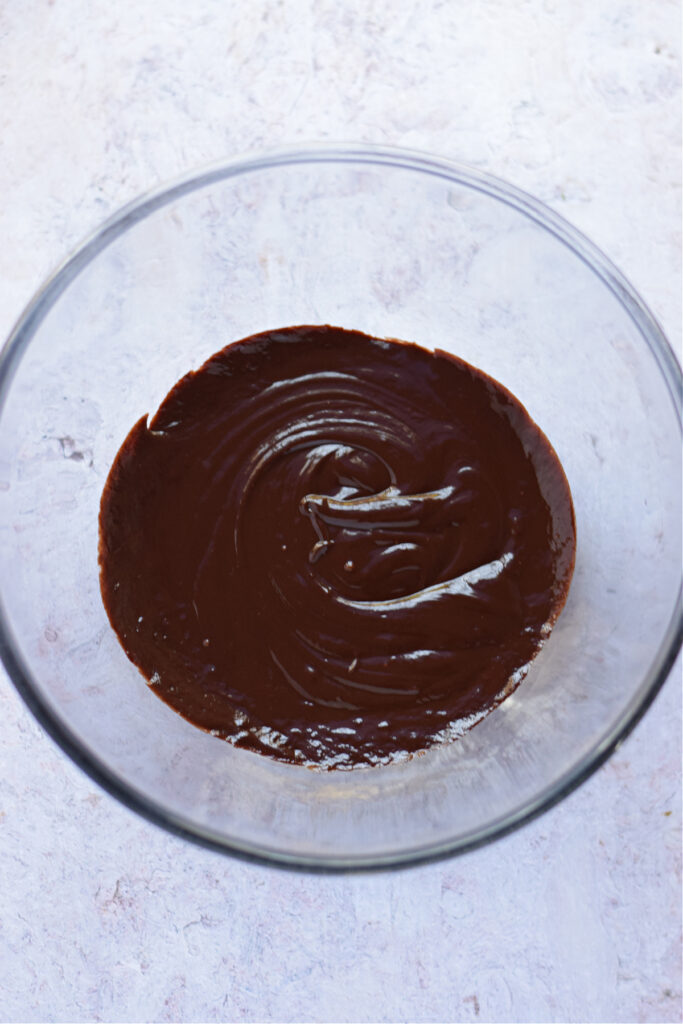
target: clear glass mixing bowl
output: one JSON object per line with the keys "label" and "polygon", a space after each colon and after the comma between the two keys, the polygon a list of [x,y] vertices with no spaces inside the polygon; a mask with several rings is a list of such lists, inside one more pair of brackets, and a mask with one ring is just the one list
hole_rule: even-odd
{"label": "clear glass mixing bowl", "polygon": [[[0,642],[7,670],[38,719],[77,763],[126,804],[173,831],[227,851],[310,868],[387,866],[462,851],[507,832],[563,797],[605,759],[642,714],[667,676],[680,642],[680,369],[657,323],[623,277],[596,248],[558,216],[516,189],[474,171],[435,159],[385,149],[344,147],[284,152],[212,168],[141,199],[108,221],[48,281],[27,308],[2,353],[0,368]],[[306,323],[327,323],[449,350],[487,371],[519,397],[559,453],[574,495],[578,540],[576,570],[567,605],[548,643],[519,689],[463,739],[405,763],[356,771],[320,773],[241,751],[192,727],[155,697],[122,650],[108,623],[99,594],[97,554],[98,506],[108,469],[129,428],[145,412],[151,413],[178,378],[229,342],[264,329]]]}

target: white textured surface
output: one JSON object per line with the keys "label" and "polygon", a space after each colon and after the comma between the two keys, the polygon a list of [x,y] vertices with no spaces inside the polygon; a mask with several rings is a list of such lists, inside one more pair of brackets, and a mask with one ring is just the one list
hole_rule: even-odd
{"label": "white textured surface", "polygon": [[[39,730],[2,674],[0,682],[0,1011],[1,1020],[452,1021],[680,1021],[680,665],[640,726],[604,768],[568,800],[520,832],[461,859],[393,874],[352,877],[303,876],[252,866],[194,848],[148,825],[96,789]],[[100,0],[6,0],[0,7],[0,335],[4,336],[41,279],[84,234],[136,193],[207,160],[298,140],[359,139],[419,148],[480,166],[538,195],[588,233],[624,269],[679,345],[679,149],[678,6],[674,1],[578,0],[451,0],[372,2],[158,0],[154,5],[110,4]]]}

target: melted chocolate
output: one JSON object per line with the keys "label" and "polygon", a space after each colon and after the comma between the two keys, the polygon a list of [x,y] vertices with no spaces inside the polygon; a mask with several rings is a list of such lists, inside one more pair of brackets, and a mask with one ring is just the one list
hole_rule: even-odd
{"label": "melted chocolate", "polygon": [[517,685],[563,607],[573,568],[576,541],[570,490],[554,450],[517,400],[493,379],[450,355],[331,327],[296,327],[257,335],[226,347],[175,386],[149,424],[145,416],[134,426],[116,457],[103,494],[100,518],[101,587],[106,610],[125,650],[161,698],[192,723],[236,744],[283,760],[331,768],[380,763],[455,736],[480,719]]}

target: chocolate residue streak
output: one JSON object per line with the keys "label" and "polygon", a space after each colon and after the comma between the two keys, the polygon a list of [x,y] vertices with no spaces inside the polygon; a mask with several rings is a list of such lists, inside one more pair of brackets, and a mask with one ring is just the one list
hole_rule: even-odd
{"label": "chocolate residue streak", "polygon": [[518,684],[563,607],[573,569],[576,533],[569,487],[554,451],[517,400],[493,379],[450,355],[331,327],[298,327],[264,333],[228,346],[175,385],[148,426],[145,416],[134,426],[114,461],[103,496],[100,517],[101,589],[109,618],[128,656],[161,698],[192,723],[234,743],[285,761],[329,768],[379,764],[454,737],[476,722]]}

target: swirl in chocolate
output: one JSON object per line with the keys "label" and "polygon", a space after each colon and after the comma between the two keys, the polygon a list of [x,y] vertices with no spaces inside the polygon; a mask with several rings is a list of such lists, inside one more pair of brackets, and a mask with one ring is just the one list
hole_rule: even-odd
{"label": "swirl in chocolate", "polygon": [[476,722],[518,684],[564,604],[573,567],[575,543],[573,508],[565,475],[549,443],[513,395],[483,373],[444,353],[330,327],[298,327],[263,333],[227,347],[175,386],[149,424],[144,417],[134,426],[115,460],[102,499],[100,522],[101,587],[108,614],[127,654],[162,698],[191,722],[231,742],[290,762],[327,767],[366,766],[422,750]]}

